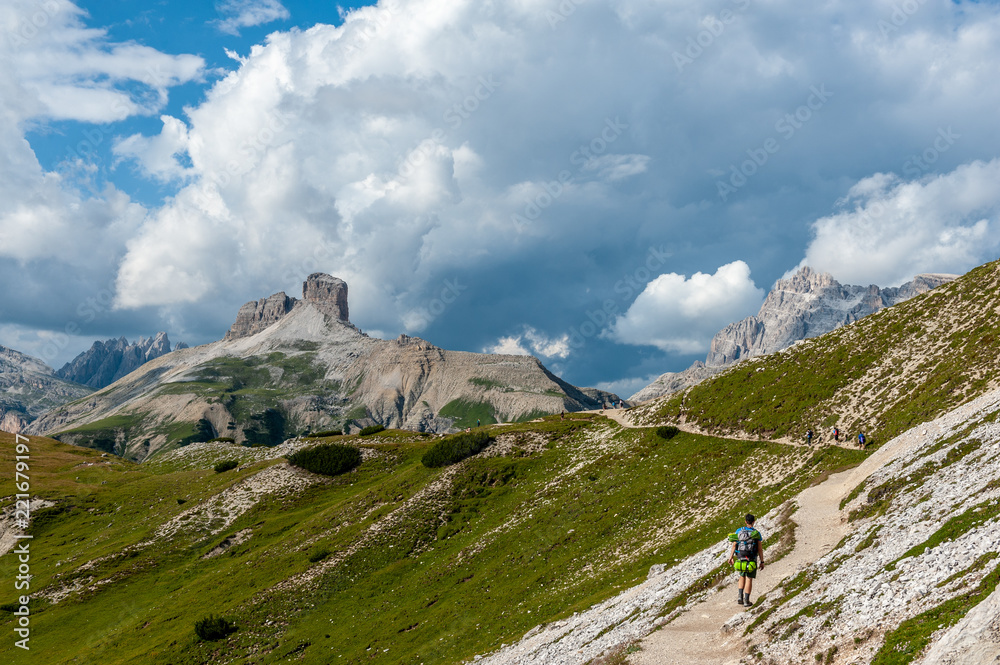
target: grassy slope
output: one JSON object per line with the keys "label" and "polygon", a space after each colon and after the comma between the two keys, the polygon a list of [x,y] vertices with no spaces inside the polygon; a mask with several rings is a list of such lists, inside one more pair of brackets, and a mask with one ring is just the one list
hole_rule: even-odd
{"label": "grassy slope", "polygon": [[[87,586],[56,605],[44,605],[33,619],[32,646],[46,663],[93,662],[199,663],[231,658],[246,663],[276,663],[292,651],[306,662],[383,663],[455,662],[513,641],[533,626],[585,608],[644,578],[650,565],[681,558],[718,540],[749,507],[762,513],[793,494],[823,470],[858,461],[860,454],[837,449],[817,455],[778,445],[728,441],[684,434],[666,443],[647,430],[623,431],[603,418],[578,418],[517,425],[503,430],[552,439],[544,448],[517,447],[507,456],[469,460],[454,470],[430,470],[418,461],[433,440],[390,433],[376,445],[381,454],[351,473],[284,497],[270,497],[214,537],[194,528],[154,547],[126,550],[152,535],[159,524],[277,461],[258,462],[238,471],[213,474],[211,454],[191,469],[179,461],[137,465],[43,439],[32,439],[32,490],[59,503],[42,518],[32,548],[33,590],[83,579]],[[272,586],[313,566],[309,556],[328,549],[336,558],[352,546],[356,549],[328,573],[305,588],[271,593]],[[736,492],[731,481],[749,458],[756,465],[798,467],[783,483]],[[455,474],[451,489],[437,498],[407,503],[401,524],[374,537],[365,535],[368,527],[450,472]],[[197,643],[193,622],[213,610],[237,619],[241,630],[224,643]],[[212,559],[200,558],[230,534],[253,528],[253,538]],[[12,437],[1,438],[2,468],[10,468]],[[0,578],[12,579],[15,562],[5,556],[0,563]],[[691,527],[654,535],[671,518]],[[220,447],[219,459],[241,454],[239,447]],[[15,599],[12,588],[0,588],[0,604]],[[11,631],[13,618],[0,612],[2,630]],[[79,567],[101,556],[110,557],[86,571]],[[12,653],[11,641],[4,641],[0,653]]]}
{"label": "grassy slope", "polygon": [[918,423],[925,422],[977,396],[1000,381],[1000,337],[994,324],[1000,308],[1000,261],[981,266],[952,283],[780,353],[748,361],[681,394],[640,407],[646,422],[681,419],[720,434],[742,432],[765,438],[803,437],[807,427],[823,434],[835,423],[851,437],[863,428],[871,441],[884,442]]}

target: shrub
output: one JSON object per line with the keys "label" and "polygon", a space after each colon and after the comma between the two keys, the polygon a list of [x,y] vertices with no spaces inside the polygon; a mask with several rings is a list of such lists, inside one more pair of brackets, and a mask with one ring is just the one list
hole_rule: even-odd
{"label": "shrub", "polygon": [[304,435],[305,438],[319,438],[335,436],[339,436],[343,434],[343,430],[337,429],[335,430],[327,430],[311,434]]}
{"label": "shrub", "polygon": [[235,439],[231,437],[216,437],[208,440],[208,442],[216,442],[235,443]]}
{"label": "shrub", "polygon": [[486,431],[475,431],[449,436],[439,441],[422,456],[422,463],[426,466],[431,468],[451,465],[478,453],[487,447],[494,440]]}
{"label": "shrub", "polygon": [[386,429],[383,425],[375,424],[364,428],[360,430],[359,435],[363,437],[382,432]]}
{"label": "shrub", "polygon": [[187,499],[183,498],[177,498],[176,501],[178,505],[182,505],[187,502]]}
{"label": "shrub", "polygon": [[222,639],[235,632],[237,628],[235,624],[220,616],[211,614],[195,622],[195,633],[200,639],[208,641],[214,641]]}
{"label": "shrub", "polygon": [[663,439],[668,440],[672,438],[678,434],[680,430],[674,426],[662,426],[657,428],[655,433],[659,437]]}
{"label": "shrub", "polygon": [[312,563],[316,563],[323,560],[327,558],[331,553],[328,549],[324,548],[320,548],[311,554],[308,559]]}
{"label": "shrub", "polygon": [[236,468],[239,466],[239,462],[236,460],[227,460],[218,463],[214,467],[214,471],[217,473],[222,473]]}
{"label": "shrub", "polygon": [[302,450],[287,456],[288,461],[293,465],[318,474],[334,476],[350,471],[361,463],[361,454],[359,449],[352,446],[330,443]]}

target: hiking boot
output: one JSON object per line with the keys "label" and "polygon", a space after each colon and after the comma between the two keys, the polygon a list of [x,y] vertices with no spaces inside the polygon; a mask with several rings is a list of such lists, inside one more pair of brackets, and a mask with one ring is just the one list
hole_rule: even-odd
{"label": "hiking boot", "polygon": [[745,596],[742,603],[744,607],[748,608],[752,606],[752,601],[751,601],[749,596]]}
{"label": "hiking boot", "polygon": [[738,602],[737,600],[738,605],[743,605],[744,601],[744,594],[741,589],[738,596]]}

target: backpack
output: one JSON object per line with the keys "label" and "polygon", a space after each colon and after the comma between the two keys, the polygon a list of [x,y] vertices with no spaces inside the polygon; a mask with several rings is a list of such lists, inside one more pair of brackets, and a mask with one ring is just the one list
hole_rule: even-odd
{"label": "backpack", "polygon": [[736,546],[734,554],[737,559],[741,561],[755,561],[757,557],[758,547],[758,543],[761,539],[760,533],[755,529],[747,527],[743,527],[736,532]]}

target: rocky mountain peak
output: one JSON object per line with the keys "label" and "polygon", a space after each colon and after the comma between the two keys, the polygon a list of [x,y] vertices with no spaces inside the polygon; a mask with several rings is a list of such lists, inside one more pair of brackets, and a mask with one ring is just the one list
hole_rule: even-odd
{"label": "rocky mountain peak", "polygon": [[140,337],[136,343],[130,343],[126,337],[95,342],[89,350],[80,354],[72,361],[64,365],[56,374],[62,378],[97,389],[103,388],[136,369],[147,362],[171,352],[171,345],[167,333],[160,331],[150,338]]}
{"label": "rocky mountain peak", "polygon": [[254,335],[271,326],[290,312],[298,302],[308,303],[323,313],[343,323],[349,323],[348,286],[343,280],[324,273],[313,273],[303,282],[302,301],[279,292],[268,297],[246,303],[239,310],[236,320],[226,334],[223,340],[230,341]]}
{"label": "rocky mountain peak", "polygon": [[268,297],[246,303],[239,310],[235,321],[225,336],[225,340],[229,341],[251,336],[263,330],[276,322],[290,312],[296,301],[281,291]]}
{"label": "rocky mountain peak", "polygon": [[303,299],[313,304],[322,311],[333,316],[338,320],[345,322],[349,321],[348,294],[348,284],[340,279],[324,273],[313,273],[307,277],[303,284]]}
{"label": "rocky mountain peak", "polygon": [[790,291],[800,293],[809,293],[840,285],[830,273],[818,272],[808,266],[804,266],[790,277],[778,280],[774,286],[773,291]]}

